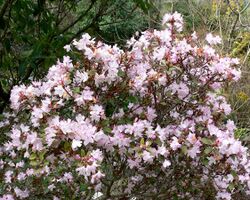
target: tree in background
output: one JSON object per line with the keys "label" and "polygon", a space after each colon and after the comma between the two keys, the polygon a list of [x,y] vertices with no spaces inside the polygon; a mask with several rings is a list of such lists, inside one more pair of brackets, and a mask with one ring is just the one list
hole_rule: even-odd
{"label": "tree in background", "polygon": [[135,31],[144,30],[148,27],[148,21],[147,14],[148,10],[154,10],[153,5],[150,1],[140,0],[73,0],[75,1],[67,0],[36,0],[0,0],[0,110],[1,112],[9,101],[10,91],[13,85],[24,83],[43,77],[49,66],[65,53],[62,47],[81,35],[84,32],[88,32],[93,36],[109,43],[117,43],[122,45],[126,39],[130,38]]}

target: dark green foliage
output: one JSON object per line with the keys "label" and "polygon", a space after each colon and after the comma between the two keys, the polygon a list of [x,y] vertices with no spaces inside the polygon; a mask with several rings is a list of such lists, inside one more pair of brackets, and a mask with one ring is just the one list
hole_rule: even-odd
{"label": "dark green foliage", "polygon": [[123,45],[125,40],[132,36],[135,31],[147,29],[147,20],[145,17],[147,11],[153,7],[151,1],[141,0],[73,0],[0,0],[0,114],[8,101],[11,88],[15,85],[29,82],[31,80],[37,80],[43,78],[50,66],[56,62],[56,59],[62,57],[65,53],[63,46],[70,43],[75,38],[80,37],[82,33],[86,32],[100,40],[103,40],[111,44],[116,43]]}

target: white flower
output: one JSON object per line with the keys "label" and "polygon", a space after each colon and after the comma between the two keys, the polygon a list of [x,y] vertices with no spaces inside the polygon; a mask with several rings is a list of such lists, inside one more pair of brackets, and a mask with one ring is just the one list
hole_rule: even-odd
{"label": "white flower", "polygon": [[23,199],[28,197],[29,195],[29,191],[27,189],[23,191],[20,189],[16,187],[15,186],[14,190],[17,197],[20,197],[20,199]]}
{"label": "white flower", "polygon": [[194,41],[198,39],[196,32],[195,30],[191,35],[192,39],[193,41],[194,39]]}
{"label": "white flower", "polygon": [[72,149],[75,150],[77,148],[82,146],[82,141],[79,140],[75,140],[75,138],[72,142]]}
{"label": "white flower", "polygon": [[143,155],[143,160],[146,162],[152,163],[153,161],[153,157],[148,151],[144,151],[142,157]]}
{"label": "white flower", "polygon": [[206,35],[206,40],[210,45],[214,45],[222,43],[221,42],[221,38],[218,36],[214,36],[210,33]]}
{"label": "white flower", "polygon": [[82,83],[86,82],[88,79],[88,73],[86,72],[81,72],[77,71],[74,78],[74,82],[79,83],[79,84]]}
{"label": "white flower", "polygon": [[90,107],[91,112],[90,110],[91,119],[94,121],[99,121],[104,115],[104,111],[102,106],[98,105],[95,105],[93,106]]}
{"label": "white flower", "polygon": [[92,198],[93,200],[97,199],[102,196],[103,196],[103,193],[99,192],[98,192],[94,193],[94,194]]}
{"label": "white flower", "polygon": [[165,160],[163,163],[163,167],[166,168],[170,166],[171,164],[172,163],[168,160]]}
{"label": "white flower", "polygon": [[94,159],[98,161],[102,161],[103,158],[102,151],[101,152],[98,148],[97,150],[94,150],[91,154],[91,155]]}
{"label": "white flower", "polygon": [[66,45],[63,47],[67,52],[71,51],[71,46],[70,45]]}
{"label": "white flower", "polygon": [[173,141],[170,143],[170,147],[174,150],[176,150],[181,147],[181,144],[179,143],[177,138],[175,137],[173,137]]}

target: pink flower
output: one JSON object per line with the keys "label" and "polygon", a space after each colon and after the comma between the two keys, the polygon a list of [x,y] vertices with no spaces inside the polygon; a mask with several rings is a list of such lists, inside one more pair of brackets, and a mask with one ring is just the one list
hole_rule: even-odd
{"label": "pink flower", "polygon": [[15,200],[13,196],[14,195],[9,194],[5,194],[7,195],[2,195],[4,196],[0,197],[0,200]]}
{"label": "pink flower", "polygon": [[53,184],[52,184],[48,186],[48,188],[51,192],[52,191],[57,187]]}
{"label": "pink flower", "polygon": [[230,105],[226,103],[222,103],[220,106],[220,107],[224,112],[227,116],[228,115],[231,113],[231,106]]}
{"label": "pink flower", "polygon": [[181,146],[181,144],[179,143],[177,138],[175,137],[173,137],[172,139],[172,143],[171,141],[170,146],[174,151],[180,148]]}
{"label": "pink flower", "polygon": [[91,182],[93,184],[99,182],[101,181],[99,180],[105,176],[105,175],[99,171],[98,172],[92,175],[90,183]]}
{"label": "pink flower", "polygon": [[11,178],[12,180],[13,171],[7,171],[5,174],[5,183],[11,183],[12,182]]}
{"label": "pink flower", "polygon": [[15,110],[18,110],[21,104],[25,99],[26,97],[25,98],[25,93],[26,87],[23,85],[19,86],[14,86],[12,90],[11,91],[10,99],[11,103],[11,108]]}
{"label": "pink flower", "polygon": [[51,144],[52,144],[55,139],[57,131],[53,128],[49,127],[48,126],[45,130],[46,136],[46,141],[49,147]]}
{"label": "pink flower", "polygon": [[197,141],[196,135],[191,133],[189,133],[187,137],[187,142],[188,140],[191,144],[195,144]]}
{"label": "pink flower", "polygon": [[90,41],[91,38],[89,34],[85,33],[86,34],[83,34],[81,39],[78,41],[74,40],[73,43],[74,46],[79,50],[85,50],[86,46],[92,43],[91,39]]}
{"label": "pink flower", "polygon": [[43,118],[43,113],[42,109],[38,108],[39,107],[34,107],[32,114],[34,118],[40,119]]}
{"label": "pink flower", "polygon": [[130,169],[137,168],[139,167],[140,163],[140,159],[136,158],[138,159],[132,160],[133,159],[128,159],[128,164],[130,168]]}
{"label": "pink flower", "polygon": [[34,174],[34,170],[33,169],[29,169],[29,167],[26,171],[27,176],[30,176]]}
{"label": "pink flower", "polygon": [[65,89],[61,86],[63,85],[58,85],[58,86],[54,88],[54,94],[60,96],[58,97],[63,97],[63,95],[67,95]]}
{"label": "pink flower", "polygon": [[209,44],[214,45],[222,43],[221,42],[221,38],[218,36],[214,36],[210,33],[206,35],[206,39]]}
{"label": "pink flower", "polygon": [[14,189],[16,196],[20,198],[21,199],[27,198],[29,195],[29,191],[27,189],[23,190],[22,190],[17,187],[14,188]]}
{"label": "pink flower", "polygon": [[236,127],[233,121],[232,120],[228,120],[226,126],[229,131],[232,132],[236,129]]}
{"label": "pink flower", "polygon": [[195,145],[190,149],[188,151],[188,155],[192,158],[194,159],[197,155],[198,154],[201,152],[199,146],[200,145]]}
{"label": "pink flower", "polygon": [[181,84],[174,83],[169,87],[172,89],[173,93],[176,93],[177,92],[179,98],[182,99],[183,99],[188,96],[189,92],[189,89],[185,83],[179,83]]}
{"label": "pink flower", "polygon": [[73,181],[73,177],[71,172],[66,172],[65,174],[64,172],[63,179],[62,177],[63,181],[68,182],[72,182]]}
{"label": "pink flower", "polygon": [[90,101],[94,99],[93,94],[95,93],[89,89],[91,88],[86,87],[85,88],[82,93],[82,96],[83,100]]}
{"label": "pink flower", "polygon": [[86,82],[88,79],[88,73],[87,72],[83,72],[77,71],[74,78],[75,83],[80,84]]}
{"label": "pink flower", "polygon": [[160,61],[161,60],[164,58],[166,51],[167,50],[163,47],[160,48],[155,50],[154,52],[153,59]]}
{"label": "pink flower", "polygon": [[219,192],[217,195],[217,199],[231,200],[232,198],[231,199],[231,194],[229,192],[223,191],[225,192]]}
{"label": "pink flower", "polygon": [[145,162],[152,163],[153,161],[153,156],[147,151],[143,151],[142,156],[142,157]]}
{"label": "pink flower", "polygon": [[149,121],[151,122],[157,117],[155,109],[151,108],[152,107],[147,107],[147,111],[146,115]]}
{"label": "pink flower", "polygon": [[183,19],[180,13],[174,12],[176,13],[170,14],[165,14],[163,17],[162,25],[163,23],[163,25],[168,23],[172,23],[173,21],[173,25],[174,25],[178,32],[181,32],[183,28]]}
{"label": "pink flower", "polygon": [[98,148],[97,150],[92,151],[91,156],[97,161],[102,161],[103,160],[103,156],[102,151],[101,152]]}
{"label": "pink flower", "polygon": [[103,119],[105,115],[104,112],[103,107],[99,105],[93,105],[95,106],[91,106],[90,109],[90,116],[93,121],[97,121],[98,122],[102,117]]}
{"label": "pink flower", "polygon": [[209,56],[207,57],[211,57],[215,56],[215,49],[214,49],[211,47],[207,45],[206,44],[203,48],[205,55]]}
{"label": "pink flower", "polygon": [[167,157],[169,155],[169,151],[167,150],[165,146],[162,146],[158,147],[158,152],[157,150],[158,154],[159,154],[165,157]]}
{"label": "pink flower", "polygon": [[25,180],[26,178],[26,174],[22,172],[20,172],[17,177],[18,180],[21,181]]}
{"label": "pink flower", "polygon": [[237,69],[231,69],[229,73],[230,74],[234,75],[233,76],[233,80],[236,81],[238,81],[240,79],[241,75],[241,71],[239,69],[235,70]]}

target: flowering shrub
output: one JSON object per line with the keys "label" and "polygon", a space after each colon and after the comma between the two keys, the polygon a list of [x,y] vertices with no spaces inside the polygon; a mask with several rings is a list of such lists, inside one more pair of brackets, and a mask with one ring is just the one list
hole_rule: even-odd
{"label": "flowering shrub", "polygon": [[5,120],[0,123],[5,129],[5,141],[1,151],[0,172],[2,199],[92,199],[97,191],[103,199],[128,199],[134,197],[138,199],[231,199],[233,194],[241,190],[249,193],[250,185],[250,163],[247,150],[234,136],[235,124],[225,118],[232,110],[220,93],[223,85],[239,79],[240,71],[235,67],[239,64],[237,59],[219,56],[212,46],[220,43],[220,38],[211,34],[207,35],[205,44],[200,44],[195,33],[190,36],[182,36],[183,19],[179,13],[164,15],[163,24],[166,28],[160,31],[150,30],[143,32],[139,39],[132,38],[128,43],[128,50],[124,51],[116,46],[110,46],[91,38],[88,33],[64,48],[74,57],[74,61],[67,55],[50,68],[45,80],[14,87],[11,94],[11,106],[13,113],[5,113]]}

